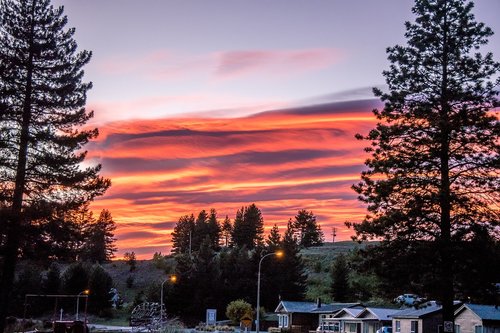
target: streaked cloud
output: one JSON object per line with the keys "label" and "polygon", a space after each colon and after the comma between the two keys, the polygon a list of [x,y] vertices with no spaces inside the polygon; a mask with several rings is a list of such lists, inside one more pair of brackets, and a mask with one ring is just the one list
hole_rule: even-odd
{"label": "streaked cloud", "polygon": [[356,133],[366,133],[376,122],[370,111],[378,102],[368,101],[333,103],[259,112],[250,116],[235,118],[172,118],[114,122],[100,128],[102,136],[89,147],[89,157],[103,164],[103,174],[113,179],[113,186],[105,195],[94,203],[93,209],[109,208],[118,224],[116,234],[120,253],[133,250],[145,258],[157,251],[168,253],[171,245],[170,233],[179,217],[186,214],[197,213],[202,209],[216,208],[221,219],[227,215],[233,219],[238,208],[255,202],[263,213],[267,229],[275,223],[284,231],[287,221],[301,209],[311,210],[316,214],[328,240],[331,228],[337,226],[339,238],[347,239],[351,233],[343,232],[345,220],[360,220],[366,213],[350,186],[358,181],[366,155],[362,149],[368,144],[354,139]]}
{"label": "streaked cloud", "polygon": [[226,79],[265,73],[267,78],[275,75],[286,76],[310,71],[314,71],[331,66],[339,62],[341,58],[341,52],[333,49],[309,49],[305,50],[251,50],[224,52],[218,55],[218,65],[215,73],[218,77]]}

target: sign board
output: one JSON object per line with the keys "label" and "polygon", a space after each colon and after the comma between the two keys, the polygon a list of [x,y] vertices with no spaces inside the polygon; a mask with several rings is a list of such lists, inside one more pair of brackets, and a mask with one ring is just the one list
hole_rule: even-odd
{"label": "sign board", "polygon": [[444,332],[451,333],[453,332],[453,322],[451,321],[444,321]]}
{"label": "sign board", "polygon": [[216,323],[216,314],[217,310],[215,309],[207,309],[206,312],[206,324],[209,325],[215,325]]}

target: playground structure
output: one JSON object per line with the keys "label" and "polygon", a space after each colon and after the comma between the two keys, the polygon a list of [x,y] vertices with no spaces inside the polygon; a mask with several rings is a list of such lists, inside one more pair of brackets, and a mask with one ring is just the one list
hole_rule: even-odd
{"label": "playground structure", "polygon": [[[23,318],[23,327],[26,320],[28,305],[28,298],[55,298],[54,307],[54,312],[52,317],[53,333],[88,333],[87,320],[88,292],[88,289],[77,295],[68,295],[60,294],[56,295],[38,294],[26,294],[25,296]],[[59,309],[59,320],[57,320],[58,304],[58,300],[62,298],[76,298],[76,305],[75,320],[63,320],[63,309]],[[84,320],[79,320],[79,315],[80,298],[85,298],[84,312]]]}

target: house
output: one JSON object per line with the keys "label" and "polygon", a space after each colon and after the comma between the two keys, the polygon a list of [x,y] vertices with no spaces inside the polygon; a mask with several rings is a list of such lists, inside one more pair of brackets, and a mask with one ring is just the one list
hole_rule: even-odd
{"label": "house", "polygon": [[322,304],[318,298],[317,302],[284,301],[280,301],[280,302],[274,312],[278,314],[278,327],[284,329],[289,329],[294,332],[307,332],[311,330],[316,330],[321,323],[326,322],[334,316],[334,314],[344,308],[359,305],[359,303],[340,303]]}
{"label": "house", "polygon": [[274,312],[278,314],[278,327],[284,329],[292,329],[293,326],[297,330],[304,331],[306,332],[317,327],[318,323],[318,315],[312,312],[318,308],[318,302],[285,301],[280,301],[280,302]]}
{"label": "house", "polygon": [[473,304],[463,304],[455,313],[455,333],[500,333],[500,309],[498,306]]}
{"label": "house", "polygon": [[357,317],[363,310],[364,312],[364,307],[360,306],[349,308],[344,308],[338,312],[334,316],[334,320],[338,320],[340,330],[341,332],[350,333],[361,333],[362,320]]}
{"label": "house", "polygon": [[334,303],[330,304],[327,304],[313,311],[314,312],[319,314],[319,319],[318,332],[340,332],[340,325],[341,321],[337,318],[334,317],[338,312],[344,309],[357,307],[362,308],[362,305],[359,303]]}
{"label": "house", "polygon": [[442,325],[442,306],[437,304],[434,300],[418,308],[414,308],[414,307],[398,311],[392,315],[392,321],[393,333],[438,333],[441,325]]}
{"label": "house", "polygon": [[384,326],[392,327],[392,320],[391,316],[400,310],[395,309],[380,308],[367,307],[356,316],[362,321],[362,327],[361,329],[362,333],[376,333],[377,330]]}

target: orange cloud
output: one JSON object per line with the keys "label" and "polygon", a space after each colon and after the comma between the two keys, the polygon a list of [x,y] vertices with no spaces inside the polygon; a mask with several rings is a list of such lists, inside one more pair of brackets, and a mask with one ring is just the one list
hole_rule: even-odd
{"label": "orange cloud", "polygon": [[358,181],[366,155],[362,149],[369,143],[357,141],[353,136],[357,133],[367,133],[376,123],[370,111],[378,102],[368,101],[336,103],[271,111],[240,118],[206,118],[141,120],[112,123],[100,128],[102,136],[89,147],[90,157],[103,163],[103,175],[112,178],[113,186],[105,195],[94,203],[93,210],[109,208],[118,225],[116,232],[120,252],[135,251],[140,257],[147,258],[157,251],[168,254],[171,244],[170,234],[179,216],[214,207],[222,220],[227,214],[232,219],[239,207],[255,202],[263,213],[267,228],[276,223],[283,231],[288,220],[301,209],[312,210],[323,228],[327,240],[331,240],[331,227],[337,227],[338,239],[347,239],[352,234],[342,225],[345,220],[360,221],[365,214],[365,208],[359,203],[350,187]]}

